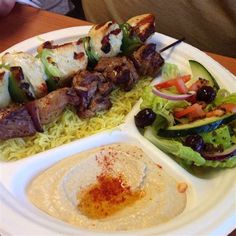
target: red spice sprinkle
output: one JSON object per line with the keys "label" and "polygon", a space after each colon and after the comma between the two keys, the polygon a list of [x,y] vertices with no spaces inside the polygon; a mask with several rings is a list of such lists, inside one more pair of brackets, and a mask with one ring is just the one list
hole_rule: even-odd
{"label": "red spice sprinkle", "polygon": [[113,166],[115,161],[114,155],[107,153],[110,155],[104,155],[100,157],[96,156],[96,160],[98,163],[102,168],[102,172],[105,173],[112,171]]}
{"label": "red spice sprinkle", "polygon": [[104,175],[99,175],[101,176],[97,176],[98,184],[98,186],[93,188],[89,191],[90,196],[91,195],[94,202],[99,201],[110,201],[110,202],[115,204],[119,203],[123,201],[122,198],[115,198],[119,195],[126,192],[128,194],[130,194],[131,193],[130,188],[130,186],[125,186],[121,177],[122,176],[116,177],[112,177]]}
{"label": "red spice sprinkle", "polygon": [[132,204],[136,201],[144,196],[144,192],[140,190],[138,191],[132,192],[130,187],[126,184],[121,175],[116,177],[101,174],[100,176],[97,176],[97,183],[90,187],[84,194],[81,199],[80,203],[78,207],[83,214],[91,218],[99,219],[104,218],[111,215],[127,206]]}

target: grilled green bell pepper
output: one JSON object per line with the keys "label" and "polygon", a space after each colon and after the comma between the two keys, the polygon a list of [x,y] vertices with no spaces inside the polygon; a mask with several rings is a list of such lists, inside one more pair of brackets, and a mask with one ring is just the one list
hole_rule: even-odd
{"label": "grilled green bell pepper", "polygon": [[34,99],[34,97],[30,90],[30,84],[24,79],[24,75],[22,70],[21,67],[10,67],[10,72],[9,83],[8,87],[10,95],[13,101],[17,102],[18,103],[24,103]]}
{"label": "grilled green bell pepper", "polygon": [[132,54],[135,50],[143,44],[143,43],[137,35],[132,31],[132,27],[127,23],[123,23],[125,24],[121,24],[120,27],[123,33],[123,37],[122,41],[121,50],[124,55],[128,55]]}
{"label": "grilled green bell pepper", "polygon": [[91,48],[90,41],[90,37],[85,37],[83,38],[82,39],[83,45],[86,53],[88,57],[88,66],[89,68],[93,68],[97,63],[99,59],[99,58],[95,51]]}
{"label": "grilled green bell pepper", "polygon": [[53,52],[49,49],[44,48],[37,56],[39,58],[40,58],[44,66],[47,77],[46,83],[49,91],[51,91],[55,90],[59,87],[58,84],[58,78],[60,78],[60,74],[61,74],[59,69],[58,68],[56,64],[55,64],[51,61],[53,57]]}

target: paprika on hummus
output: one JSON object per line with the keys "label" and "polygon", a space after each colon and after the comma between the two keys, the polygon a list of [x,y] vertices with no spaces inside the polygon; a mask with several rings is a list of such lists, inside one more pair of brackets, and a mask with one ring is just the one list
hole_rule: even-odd
{"label": "paprika on hummus", "polygon": [[104,231],[111,231],[139,229],[154,226],[167,221],[178,215],[185,209],[186,203],[186,192],[187,186],[184,182],[185,187],[184,191],[179,191],[179,184],[163,170],[162,166],[155,164],[139,147],[129,144],[123,144],[119,143],[101,147],[84,152],[65,159],[57,163],[36,177],[30,184],[28,188],[28,196],[32,203],[45,212],[50,215],[75,226],[82,228]]}

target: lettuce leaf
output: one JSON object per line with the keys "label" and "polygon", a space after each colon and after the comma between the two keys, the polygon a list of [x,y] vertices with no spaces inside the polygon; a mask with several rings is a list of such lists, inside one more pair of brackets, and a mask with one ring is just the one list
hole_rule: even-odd
{"label": "lettuce leaf", "polygon": [[234,156],[229,159],[225,161],[209,161],[207,160],[204,165],[205,166],[210,167],[214,167],[214,168],[218,167],[223,168],[232,168],[236,166],[236,156]]}
{"label": "lettuce leaf", "polygon": [[228,126],[226,125],[224,125],[217,129],[210,132],[204,133],[199,134],[201,135],[205,143],[211,143],[215,146],[222,145],[224,148],[225,149],[229,148],[232,144],[231,141],[231,137]]}
{"label": "lettuce leaf", "polygon": [[159,137],[155,134],[155,130],[150,126],[146,127],[144,133],[144,137],[146,138],[156,146],[163,151],[167,153],[169,153],[182,159],[187,162],[188,165],[193,164],[197,166],[201,166],[205,164],[206,160],[197,152],[196,152],[189,147],[185,146],[180,142],[172,139],[166,139]]}
{"label": "lettuce leaf", "polygon": [[229,159],[225,161],[212,161],[206,160],[197,152],[196,152],[189,147],[185,146],[180,142],[172,139],[166,139],[159,137],[155,134],[155,130],[153,127],[149,126],[150,127],[146,127],[144,133],[144,137],[146,138],[165,153],[168,153],[173,155],[180,159],[179,164],[180,164],[185,168],[193,164],[197,166],[211,167],[216,168],[216,167],[223,168],[232,168],[236,166],[236,156],[234,156]]}
{"label": "lettuce leaf", "polygon": [[152,93],[152,88],[149,86],[144,89],[144,92],[142,97],[143,101],[140,106],[141,109],[147,108],[151,108],[155,113],[160,115],[165,118],[170,126],[174,125],[175,121],[173,116],[172,111],[174,108],[179,108],[186,107],[190,104],[188,102],[184,100],[180,101],[174,101],[165,99],[158,96]]}
{"label": "lettuce leaf", "polygon": [[163,67],[162,68],[161,72],[162,74],[162,78],[163,80],[167,80],[175,78],[180,75],[180,72],[177,65],[169,63],[165,63]]}
{"label": "lettuce leaf", "polygon": [[220,89],[217,93],[215,100],[214,99],[214,103],[217,107],[218,106],[225,103],[235,103],[236,105],[236,93],[232,93],[230,94],[227,90],[223,89]]}

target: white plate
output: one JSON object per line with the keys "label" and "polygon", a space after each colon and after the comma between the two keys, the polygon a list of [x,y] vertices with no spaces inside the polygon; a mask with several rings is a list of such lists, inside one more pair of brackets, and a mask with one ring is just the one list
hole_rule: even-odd
{"label": "white plate", "polygon": [[[233,230],[236,226],[235,218],[236,216],[236,202],[235,169],[230,169],[218,170],[200,178],[192,175],[173,161],[170,157],[158,149],[139,134],[133,122],[133,117],[140,107],[138,103],[126,118],[126,122],[122,125],[115,129],[75,141],[71,143],[58,147],[19,161],[6,163],[0,162],[0,235],[103,235],[107,234],[78,229],[51,217],[42,212],[32,205],[27,198],[25,190],[27,185],[31,179],[39,173],[58,161],[69,156],[94,147],[115,142],[124,142],[133,143],[140,146],[154,161],[161,164],[166,171],[178,180],[186,181],[189,185],[187,192],[188,199],[186,208],[182,214],[170,221],[159,226],[143,230],[126,232],[108,233],[114,235],[206,235],[225,235]],[[220,85],[231,91],[236,91],[236,81],[234,76],[215,61],[199,50],[185,43],[182,43],[175,48],[165,52],[162,54],[166,61],[176,63],[183,72],[191,72],[188,63],[188,59],[194,59],[202,63],[217,79]],[[35,53],[36,47],[40,44],[42,39],[47,40],[53,40],[58,43],[75,40],[84,35],[88,32],[89,27],[74,27],[48,33],[26,40],[12,47],[8,51],[26,51],[31,53]],[[164,35],[156,33],[150,40],[157,43],[157,50],[174,41],[174,39]]]}

